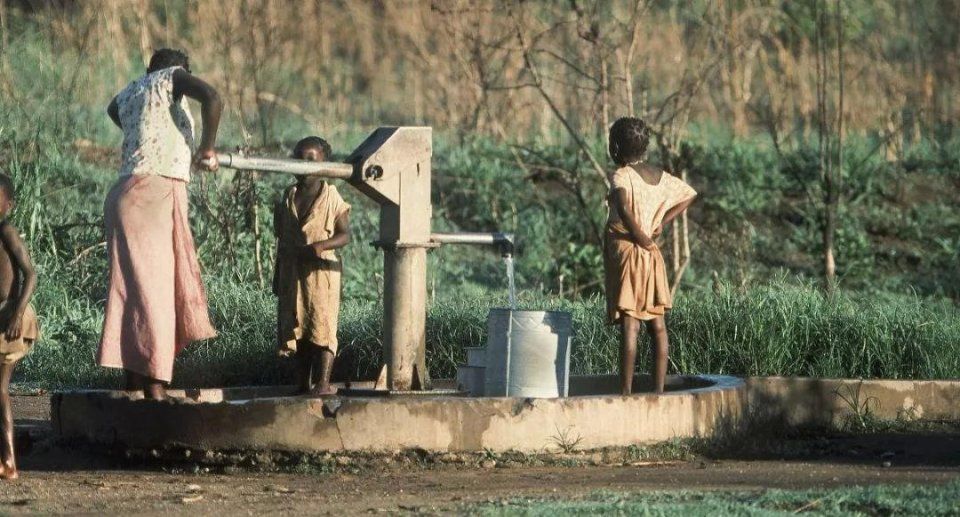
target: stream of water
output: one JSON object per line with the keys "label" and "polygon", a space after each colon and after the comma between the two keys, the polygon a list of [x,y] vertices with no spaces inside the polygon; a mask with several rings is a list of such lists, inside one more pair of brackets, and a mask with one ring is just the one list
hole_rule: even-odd
{"label": "stream of water", "polygon": [[506,266],[508,285],[509,304],[511,310],[517,310],[515,286],[514,267],[514,263],[512,255],[505,255],[503,258]]}

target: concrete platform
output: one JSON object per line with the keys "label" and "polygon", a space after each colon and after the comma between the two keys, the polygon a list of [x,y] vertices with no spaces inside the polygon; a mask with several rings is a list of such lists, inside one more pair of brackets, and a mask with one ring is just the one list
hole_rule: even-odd
{"label": "concrete platform", "polygon": [[571,376],[570,397],[550,399],[443,397],[429,396],[380,398],[330,397],[321,400],[292,396],[292,387],[263,387],[170,391],[176,399],[158,402],[119,391],[72,391],[53,394],[51,411],[54,432],[61,438],[86,440],[99,444],[143,448],[181,446],[198,449],[264,449],[314,451],[391,451],[414,448],[436,451],[509,451],[540,452],[560,449],[575,442],[578,449],[645,444],[676,438],[703,437],[741,431],[741,425],[757,419],[789,426],[838,426],[862,418],[960,420],[960,381],[839,380],[769,377],[742,379],[725,376],[674,376],[669,379],[667,394],[616,395],[617,376]]}
{"label": "concrete platform", "polygon": [[792,377],[754,377],[746,379],[750,418],[766,421],[774,420],[787,427],[841,427],[857,419],[868,419],[913,421],[920,420],[960,421],[960,381],[944,380],[825,379]]}
{"label": "concrete platform", "polygon": [[658,442],[676,437],[707,436],[741,414],[746,400],[745,383],[740,379],[722,376],[672,376],[665,395],[640,394],[626,397],[608,394],[616,390],[616,375],[571,377],[571,397],[550,399],[435,397],[427,396],[379,398],[331,397],[322,400],[290,396],[291,387],[277,387],[171,391],[176,400],[151,401],[120,391],[70,391],[52,395],[53,432],[65,439],[79,438],[101,444],[145,448],[180,446],[202,449],[275,449],[321,451],[390,451],[415,447],[433,451],[517,451],[538,452],[562,447],[564,442],[576,442],[579,449]]}

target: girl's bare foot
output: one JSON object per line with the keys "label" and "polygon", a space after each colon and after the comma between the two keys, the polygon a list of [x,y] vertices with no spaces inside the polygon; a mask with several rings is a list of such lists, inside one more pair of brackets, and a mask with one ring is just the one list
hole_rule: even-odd
{"label": "girl's bare foot", "polygon": [[163,400],[167,398],[165,389],[162,383],[158,382],[150,382],[144,390],[144,395],[146,399],[155,400]]}
{"label": "girl's bare foot", "polygon": [[323,386],[319,383],[317,383],[312,390],[309,391],[309,395],[313,397],[319,397],[326,396],[335,395],[338,391],[336,387],[329,385]]}
{"label": "girl's bare foot", "polygon": [[15,480],[19,478],[18,470],[14,465],[0,464],[0,479],[5,480]]}

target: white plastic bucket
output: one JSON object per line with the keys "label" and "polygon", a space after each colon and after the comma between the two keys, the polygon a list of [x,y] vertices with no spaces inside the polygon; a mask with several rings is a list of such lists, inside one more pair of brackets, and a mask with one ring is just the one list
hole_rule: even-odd
{"label": "white plastic bucket", "polygon": [[507,309],[491,309],[488,316],[488,329],[484,391],[484,396],[498,396],[548,398],[568,396],[570,346],[572,331],[572,319],[569,313],[557,311],[514,311]]}

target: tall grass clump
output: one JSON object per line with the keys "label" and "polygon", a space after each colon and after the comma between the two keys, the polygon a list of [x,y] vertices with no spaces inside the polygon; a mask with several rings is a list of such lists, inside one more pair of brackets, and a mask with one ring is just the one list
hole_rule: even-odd
{"label": "tall grass clump", "polygon": [[672,360],[679,371],[744,375],[793,375],[822,377],[883,378],[950,378],[960,375],[960,316],[951,305],[936,306],[910,295],[865,297],[843,292],[827,297],[812,286],[780,282],[741,293],[728,288],[712,294],[699,293],[683,296],[669,320],[672,342]]}

